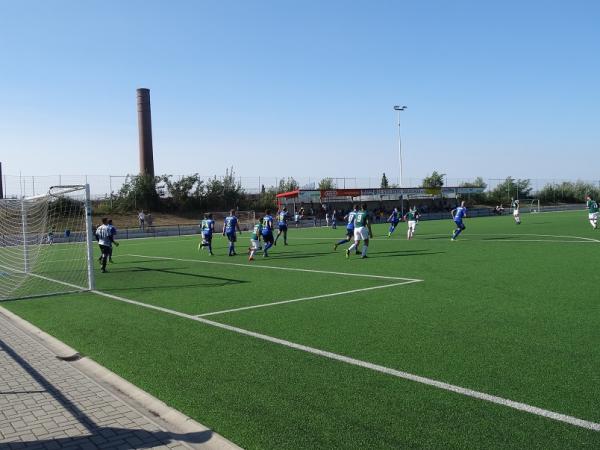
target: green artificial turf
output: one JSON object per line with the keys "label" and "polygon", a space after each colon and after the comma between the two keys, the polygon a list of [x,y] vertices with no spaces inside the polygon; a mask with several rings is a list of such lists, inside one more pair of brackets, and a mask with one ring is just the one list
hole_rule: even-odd
{"label": "green artificial turf", "polygon": [[[107,274],[97,274],[98,290],[193,315],[396,283],[400,280],[259,268],[263,266],[420,279],[422,282],[208,316],[208,319],[536,406],[600,423],[600,294],[599,290],[600,232],[591,230],[584,211],[573,213],[526,214],[518,227],[509,216],[466,220],[467,229],[455,242],[451,242],[452,221],[420,222],[415,240],[406,242],[404,224],[388,239],[386,225],[375,225],[368,259],[344,258],[342,248],[333,253],[332,244],[343,235],[343,229],[290,229],[288,246],[273,247],[270,258],[249,263],[244,256],[227,257],[224,239],[215,237],[215,257],[196,251],[197,237],[170,238],[123,241]],[[472,448],[490,447],[575,448],[600,446],[600,433],[342,363],[175,316],[91,294],[2,302],[4,306],[168,403],[246,448],[374,448],[407,447]],[[248,235],[241,235],[237,253],[244,254]]]}

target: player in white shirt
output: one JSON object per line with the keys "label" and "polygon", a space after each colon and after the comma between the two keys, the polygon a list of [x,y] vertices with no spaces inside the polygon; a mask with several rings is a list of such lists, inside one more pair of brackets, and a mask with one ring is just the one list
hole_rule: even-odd
{"label": "player in white shirt", "polygon": [[521,222],[519,210],[519,200],[517,199],[511,199],[511,206],[513,210],[513,217],[516,223],[516,224],[520,224]]}
{"label": "player in white shirt", "polygon": [[102,223],[97,229],[95,233],[96,238],[98,241],[101,252],[101,256],[100,260],[101,264],[101,270],[103,273],[106,272],[106,267],[108,259],[109,259],[112,246],[112,238],[111,229],[108,224],[108,219],[103,217]]}

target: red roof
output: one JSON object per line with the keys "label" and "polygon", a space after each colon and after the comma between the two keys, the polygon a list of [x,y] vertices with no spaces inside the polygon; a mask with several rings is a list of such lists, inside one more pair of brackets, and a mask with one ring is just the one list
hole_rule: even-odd
{"label": "red roof", "polygon": [[284,198],[293,197],[297,197],[300,192],[300,190],[298,189],[296,190],[278,194],[275,196],[278,198]]}

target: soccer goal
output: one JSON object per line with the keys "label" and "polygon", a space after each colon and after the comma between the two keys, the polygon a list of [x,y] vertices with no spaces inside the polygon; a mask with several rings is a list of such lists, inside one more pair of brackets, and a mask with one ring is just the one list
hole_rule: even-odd
{"label": "soccer goal", "polygon": [[538,199],[532,199],[529,206],[529,212],[533,213],[537,213],[540,212],[540,200]]}
{"label": "soccer goal", "polygon": [[89,188],[89,184],[76,186],[52,186],[46,194],[28,198],[0,200],[0,300],[41,296],[94,289],[92,238],[93,232]]}

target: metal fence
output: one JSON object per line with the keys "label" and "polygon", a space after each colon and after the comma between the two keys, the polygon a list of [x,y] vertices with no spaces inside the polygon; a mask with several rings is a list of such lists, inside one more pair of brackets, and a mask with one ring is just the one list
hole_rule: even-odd
{"label": "metal fence", "polygon": [[[49,187],[59,185],[67,185],[90,184],[92,199],[99,199],[110,198],[111,194],[117,194],[127,179],[127,175],[49,175],[37,176],[8,174],[1,177],[6,198],[38,195],[47,192]],[[288,177],[259,176],[249,177],[235,177],[245,192],[252,194],[260,193],[263,188],[277,187],[282,179],[287,179]],[[381,177],[331,177],[335,188],[380,188]],[[600,189],[600,180],[546,179],[535,179],[530,179],[533,195],[546,185],[567,182],[581,181],[596,186]],[[293,177],[302,189],[317,189],[319,184],[323,177],[312,177]],[[475,179],[465,178],[447,178],[443,181],[445,186],[458,186],[466,182],[473,182]],[[502,178],[484,178],[488,190],[492,190],[506,180]],[[422,178],[410,178],[405,180],[405,187],[417,187],[422,185]],[[388,176],[389,185],[397,185],[399,180]],[[205,181],[215,177],[207,175],[200,178]],[[182,175],[174,175],[174,179],[180,178]],[[224,176],[215,176],[222,179]]]}

